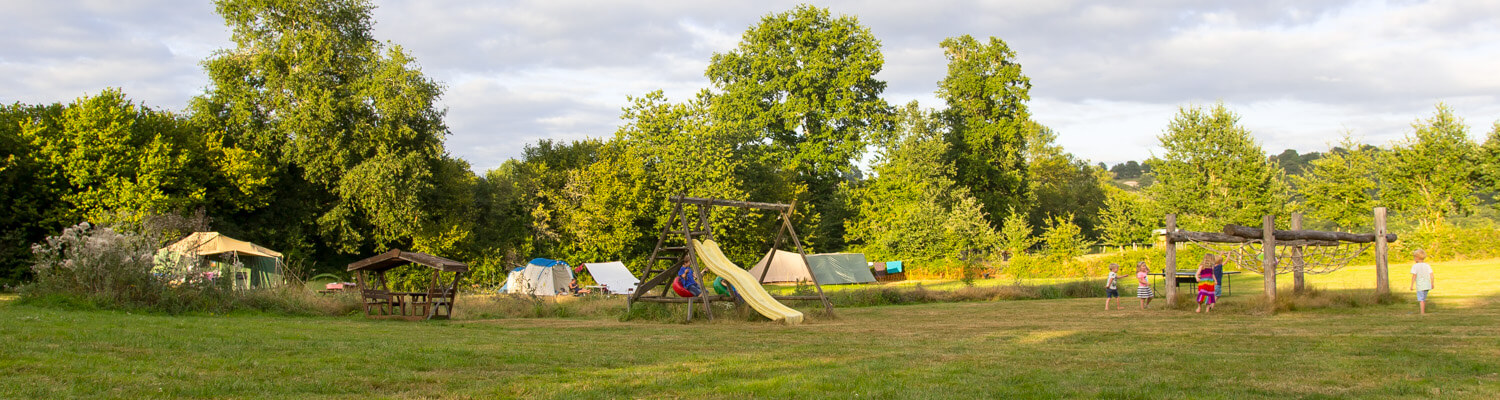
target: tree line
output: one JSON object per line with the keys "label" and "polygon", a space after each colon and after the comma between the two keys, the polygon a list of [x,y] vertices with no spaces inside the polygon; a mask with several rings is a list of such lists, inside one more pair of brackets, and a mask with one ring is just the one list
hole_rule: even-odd
{"label": "tree line", "polygon": [[[215,6],[233,32],[234,47],[218,51],[202,63],[212,83],[180,113],[147,107],[114,88],[64,104],[0,106],[0,198],[11,210],[0,218],[0,280],[27,280],[30,244],[81,220],[131,225],[150,215],[205,213],[215,230],[279,250],[319,271],[340,271],[346,262],[392,247],[427,252],[474,263],[478,281],[494,282],[532,256],[581,262],[616,260],[639,266],[669,218],[668,195],[795,203],[798,227],[813,252],[862,251],[873,260],[901,259],[934,264],[954,263],[970,255],[1043,248],[1074,254],[1093,243],[1147,242],[1166,210],[1199,216],[1184,220],[1185,227],[1259,218],[1259,214],[1305,207],[1312,217],[1351,227],[1360,206],[1385,205],[1429,219],[1471,210],[1475,191],[1493,190],[1499,145],[1469,143],[1466,128],[1444,106],[1407,141],[1380,148],[1348,142],[1296,174],[1266,155],[1224,106],[1184,107],[1160,137],[1164,153],[1136,167],[1157,179],[1145,192],[1126,191],[1110,184],[1117,174],[1070,154],[1055,143],[1058,133],[1032,119],[1027,106],[1031,84],[1011,48],[1000,38],[951,37],[938,44],[949,61],[946,76],[934,77],[941,109],[885,102],[880,42],[857,18],[806,5],[766,16],[746,30],[736,48],[713,55],[705,72],[709,86],[687,99],[670,100],[659,90],[630,97],[613,136],[570,142],[545,140],[525,145],[522,155],[480,175],[446,150],[442,85],[424,75],[407,51],[373,38],[369,0],[275,4],[246,0],[217,0]],[[731,256],[751,260],[766,251],[776,220],[751,211],[717,210],[711,219]],[[1474,171],[1455,174],[1453,165],[1474,166]]]}

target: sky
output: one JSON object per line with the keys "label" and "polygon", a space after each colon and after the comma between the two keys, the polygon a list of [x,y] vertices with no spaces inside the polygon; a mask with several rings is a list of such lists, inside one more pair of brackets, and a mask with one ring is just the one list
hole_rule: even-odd
{"label": "sky", "polygon": [[[1009,44],[1032,83],[1030,108],[1034,119],[1054,129],[1065,149],[1084,159],[1111,164],[1147,158],[1160,150],[1156,139],[1180,107],[1224,102],[1272,155],[1288,148],[1321,152],[1347,132],[1365,143],[1384,144],[1409,136],[1412,122],[1431,116],[1439,101],[1450,106],[1471,126],[1470,135],[1482,141],[1500,117],[1500,0],[1438,1],[1330,1],[1308,0],[1216,1],[865,1],[807,2],[860,20],[881,42],[886,65],[876,77],[889,83],[883,96],[894,106],[914,100],[931,109],[943,106],[932,93],[946,72],[946,61],[937,43],[951,36],[998,37]],[[522,1],[428,0],[375,2],[375,38],[404,47],[428,76],[444,84],[448,150],[482,172],[520,155],[525,145],[543,139],[612,138],[628,98],[661,89],[674,101],[685,100],[709,84],[703,73],[712,55],[732,50],[745,30],[769,14],[790,10],[803,2],[669,0],[647,1],[554,0]],[[209,84],[199,62],[231,44],[229,32],[209,1],[151,0],[0,0],[0,103],[63,103],[114,86],[155,109],[181,110]]]}

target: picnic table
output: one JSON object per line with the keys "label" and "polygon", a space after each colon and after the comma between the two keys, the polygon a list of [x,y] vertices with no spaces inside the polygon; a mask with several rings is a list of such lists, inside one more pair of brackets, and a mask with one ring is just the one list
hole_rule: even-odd
{"label": "picnic table", "polygon": [[412,306],[411,312],[414,316],[417,306],[422,306],[424,312],[420,315],[425,315],[429,312],[427,309],[428,305],[426,301],[428,294],[427,292],[390,292],[392,299],[393,306],[400,306],[402,315],[408,315],[407,308],[408,304]]}
{"label": "picnic table", "polygon": [[[1188,285],[1190,288],[1196,285],[1196,274],[1193,272],[1184,272],[1180,271],[1176,273],[1177,282],[1178,286]],[[1228,276],[1241,273],[1241,271],[1225,271],[1221,274],[1225,277],[1222,283],[1223,286],[1222,295],[1226,296],[1230,294],[1232,280]],[[1151,283],[1153,292],[1160,293],[1157,289],[1157,279],[1154,277]],[[1157,273],[1149,273],[1148,275],[1160,277],[1164,285],[1165,273]]]}

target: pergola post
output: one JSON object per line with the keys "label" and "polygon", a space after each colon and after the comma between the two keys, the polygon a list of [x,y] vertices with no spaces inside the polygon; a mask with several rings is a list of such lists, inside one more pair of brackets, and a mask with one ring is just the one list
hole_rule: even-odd
{"label": "pergola post", "polygon": [[[1291,249],[1293,267],[1294,289],[1294,293],[1301,293],[1305,291],[1305,280],[1304,276],[1305,262],[1303,258],[1303,246],[1299,245]],[[1302,229],[1303,217],[1301,213],[1292,213],[1291,228],[1294,231]]]}
{"label": "pergola post", "polygon": [[1176,274],[1177,266],[1175,242],[1172,237],[1176,230],[1176,214],[1167,214],[1166,217],[1165,265],[1163,270],[1164,282],[1164,294],[1168,308],[1175,307],[1177,300],[1177,289]]}
{"label": "pergola post", "polygon": [[1277,263],[1275,250],[1274,221],[1274,215],[1265,215],[1263,218],[1263,228],[1262,249],[1263,257],[1262,264],[1264,280],[1264,290],[1269,306],[1273,309],[1277,297],[1276,268]]}
{"label": "pergola post", "polygon": [[1376,291],[1377,295],[1385,295],[1390,293],[1390,289],[1388,273],[1388,248],[1386,219],[1387,211],[1386,207],[1376,207],[1373,211],[1374,215],[1375,237],[1376,235],[1375,246],[1376,282]]}

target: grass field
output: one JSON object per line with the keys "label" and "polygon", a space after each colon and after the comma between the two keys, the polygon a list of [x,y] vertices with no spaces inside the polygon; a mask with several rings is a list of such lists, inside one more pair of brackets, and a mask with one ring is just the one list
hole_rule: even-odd
{"label": "grass field", "polygon": [[[1266,315],[1238,311],[1201,315],[1189,311],[1132,308],[1104,311],[1100,299],[1036,300],[840,308],[837,316],[794,327],[727,319],[685,325],[652,321],[619,322],[614,316],[536,319],[467,320],[415,323],[338,318],[249,315],[176,317],[107,311],[69,311],[18,305],[0,297],[0,398],[107,397],[113,398],[174,397],[248,398],[323,397],[348,398],[1146,398],[1500,398],[1500,260],[1438,264],[1434,314],[1416,316],[1414,304],[1312,310]],[[1374,272],[1363,266],[1309,279],[1316,285],[1331,289],[1370,287]],[[1250,300],[1259,287],[1259,276],[1241,276],[1225,308]],[[1405,264],[1392,265],[1393,287],[1406,294]]]}

